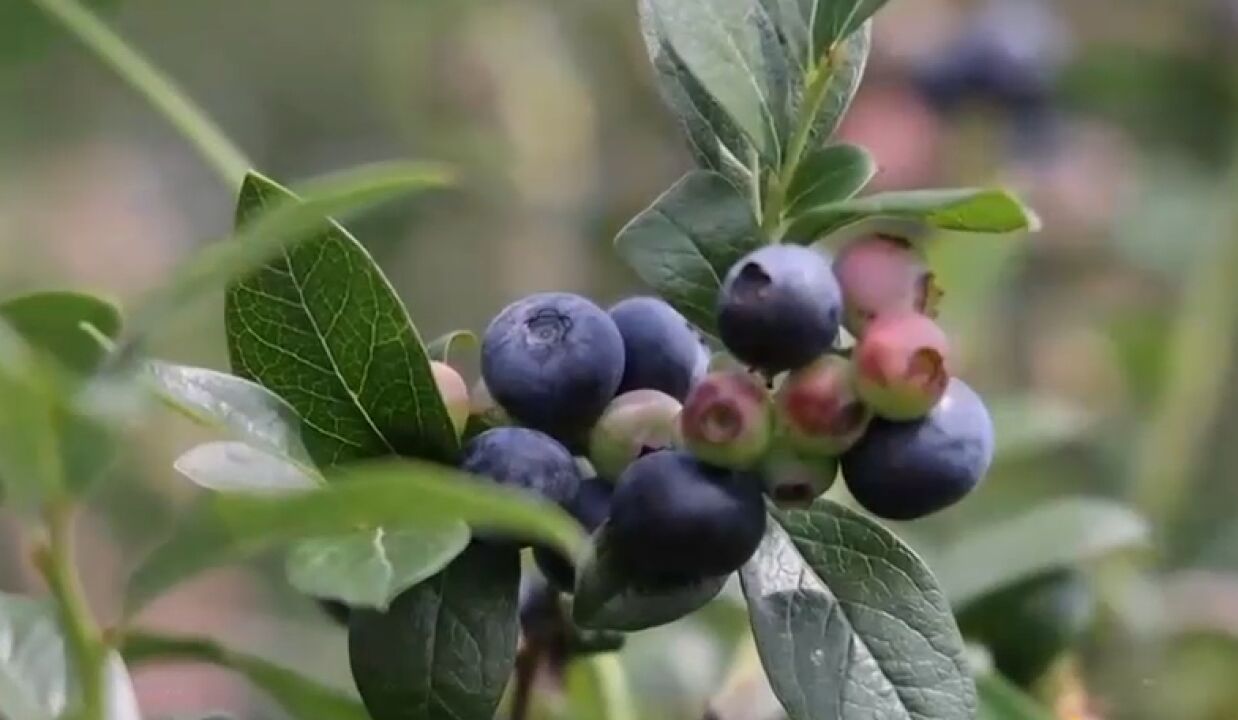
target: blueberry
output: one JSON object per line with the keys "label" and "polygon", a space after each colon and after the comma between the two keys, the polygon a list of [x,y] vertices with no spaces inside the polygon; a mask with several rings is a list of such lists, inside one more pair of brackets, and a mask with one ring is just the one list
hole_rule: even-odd
{"label": "blueberry", "polygon": [[494,399],[520,424],[545,432],[570,445],[580,442],[600,416],[618,388],[624,369],[623,339],[610,316],[584,297],[564,293],[545,293],[531,296],[510,305],[493,320],[485,334],[482,346],[482,376]]}
{"label": "blueberry", "polygon": [[855,387],[853,367],[849,359],[835,355],[826,355],[809,365],[789,374],[779,388],[776,398],[776,407],[780,428],[785,442],[798,453],[810,456],[837,456],[851,447],[860,439],[872,418],[872,410],[859,399]]}
{"label": "blueberry", "polygon": [[856,338],[863,337],[867,324],[878,315],[913,310],[933,317],[940,294],[922,251],[903,239],[885,235],[871,235],[851,242],[838,255],[833,264],[833,269],[842,291],[844,306],[844,325]]}
{"label": "blueberry", "polygon": [[842,294],[827,257],[817,250],[791,245],[770,245],[752,252],[733,266],[726,277],[718,301],[718,325],[722,341],[735,357],[750,366],[771,374],[804,366],[828,350],[837,339],[842,313]]}
{"label": "blueberry", "polygon": [[580,477],[576,461],[569,451],[553,438],[536,430],[514,427],[505,427],[488,430],[475,437],[464,447],[461,468],[466,472],[487,477],[500,485],[526,490],[567,509],[575,498],[580,484]]}
{"label": "blueberry", "polygon": [[924,416],[931,410],[946,391],[950,376],[947,364],[949,344],[945,334],[931,319],[917,313],[906,312],[880,316],[870,323],[864,336],[855,347],[854,356],[859,397],[879,416],[891,420],[913,420]]}
{"label": "blueberry", "polygon": [[616,489],[607,530],[615,563],[634,580],[654,586],[675,585],[728,574],[740,568],[754,553],[765,531],[766,513],[757,477],[704,465],[687,453],[667,450],[651,454],[634,462],[622,475]]}
{"label": "blueberry", "polygon": [[634,460],[650,451],[664,449],[678,444],[679,438],[678,422],[682,407],[678,400],[660,391],[647,389],[632,391],[615,398],[591,432],[589,444],[589,459],[598,474],[613,481]]}
{"label": "blueberry", "polygon": [[351,608],[346,604],[337,600],[325,599],[317,599],[317,603],[321,610],[326,614],[337,624],[347,628],[351,614]]}
{"label": "blueberry", "polygon": [[703,348],[700,337],[681,314],[664,301],[650,297],[634,297],[622,301],[610,308],[609,313],[623,338],[625,350],[625,366],[618,393],[644,389],[658,390],[682,402],[693,385],[703,374],[701,359]]}
{"label": "blueberry", "polygon": [[991,463],[994,451],[994,433],[990,416],[978,395],[961,380],[952,378],[943,397],[926,417],[917,421],[901,422],[876,419],[858,444],[842,456],[842,472],[848,488],[855,499],[872,514],[891,520],[913,520],[935,513],[961,500],[982,481]]}
{"label": "blueberry", "polygon": [[[611,482],[595,477],[582,481],[577,495],[566,509],[590,534],[609,518],[614,490],[614,486]],[[534,555],[538,568],[556,590],[572,593],[575,583],[575,570],[571,561],[555,550],[539,546],[534,549]]]}
{"label": "blueberry", "polygon": [[717,466],[740,470],[754,467],[763,458],[771,443],[774,429],[772,401],[766,388],[751,375],[742,371],[724,371],[709,374],[692,390],[680,415],[680,433],[685,447],[697,458]]}
{"label": "blueberry", "polygon": [[470,400],[468,388],[460,374],[453,368],[445,363],[437,361],[432,361],[431,368],[436,385],[453,426],[458,434],[463,432],[470,413]]}
{"label": "blueberry", "polygon": [[780,507],[790,509],[802,509],[809,506],[834,485],[838,471],[839,461],[837,457],[801,454],[792,449],[783,447],[772,452],[763,464],[762,471],[766,494]]}

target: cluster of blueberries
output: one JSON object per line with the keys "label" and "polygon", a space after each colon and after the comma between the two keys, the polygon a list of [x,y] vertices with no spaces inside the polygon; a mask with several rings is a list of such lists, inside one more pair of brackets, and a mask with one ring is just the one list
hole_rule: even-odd
{"label": "cluster of blueberries", "polygon": [[[636,584],[665,587],[732,573],[751,557],[765,532],[765,495],[780,506],[805,506],[831,487],[840,468],[852,497],[869,512],[886,519],[911,520],[955,504],[983,479],[995,447],[990,417],[978,395],[950,373],[947,339],[932,317],[938,292],[920,249],[899,238],[872,234],[851,242],[834,259],[819,249],[780,244],[764,246],[736,262],[725,278],[716,305],[717,331],[727,352],[714,356],[685,317],[661,299],[635,296],[605,311],[584,297],[563,293],[536,294],[511,304],[492,321],[482,341],[482,378],[470,393],[454,370],[437,362],[434,369],[454,422],[483,422],[463,450],[462,469],[539,495],[563,507],[592,532],[604,525],[609,559]],[[536,549],[537,563],[554,586],[570,593],[574,582],[572,565],[549,550]]]}

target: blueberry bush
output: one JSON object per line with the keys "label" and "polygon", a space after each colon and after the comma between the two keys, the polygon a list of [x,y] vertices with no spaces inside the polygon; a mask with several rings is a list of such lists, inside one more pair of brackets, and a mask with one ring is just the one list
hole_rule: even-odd
{"label": "blueberry bush", "polygon": [[[40,530],[34,561],[50,589],[46,597],[0,596],[0,715],[11,720],[129,720],[140,716],[126,667],[190,658],[240,672],[294,717],[315,720],[481,720],[528,717],[538,667],[588,668],[593,681],[578,717],[633,718],[614,659],[629,634],[680,620],[732,590],[745,604],[760,668],[787,717],[796,720],[1045,718],[1048,711],[1025,693],[1090,621],[1091,596],[1072,567],[1090,557],[1142,541],[1142,523],[1125,509],[1098,501],[1056,504],[923,555],[899,537],[906,525],[961,502],[983,481],[1000,442],[983,399],[953,372],[949,340],[933,319],[940,288],[925,253],[939,230],[997,235],[1037,230],[1037,217],[1008,191],[986,188],[863,193],[878,170],[868,150],[832,140],[862,79],[881,0],[641,0],[637,10],[653,77],[692,150],[696,166],[620,230],[613,249],[652,292],[605,308],[577,294],[553,291],[514,300],[482,332],[458,331],[427,343],[373,258],[335,218],[401,195],[459,182],[448,166],[408,162],[368,166],[287,187],[257,171],[172,84],[74,0],[32,0],[162,110],[237,191],[236,229],[189,260],[126,316],[108,300],[68,291],[35,292],[0,302],[0,470],[4,502]],[[121,621],[103,628],[84,600],[71,544],[74,508],[123,446],[135,417],[179,412],[219,436],[179,457],[174,469],[200,489],[169,537],[131,572]],[[131,622],[142,608],[200,572],[272,551],[283,553],[285,580],[344,626],[356,697],[203,637],[153,632]],[[223,287],[230,373],[166,363],[149,354],[149,335],[202,295]],[[476,351],[482,374],[471,386],[452,362]]]}

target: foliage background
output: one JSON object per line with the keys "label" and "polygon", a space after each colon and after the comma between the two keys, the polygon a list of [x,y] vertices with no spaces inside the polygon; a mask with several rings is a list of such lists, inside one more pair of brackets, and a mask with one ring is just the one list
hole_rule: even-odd
{"label": "foliage background", "polygon": [[[1062,25],[1051,35],[1063,62],[1053,81],[1057,132],[1048,146],[1011,144],[1009,120],[982,103],[950,116],[936,115],[908,81],[959,28],[976,3],[918,0],[893,3],[877,17],[873,63],[842,137],[872,148],[881,166],[880,188],[1003,182],[1021,191],[1046,221],[1042,234],[1010,240],[959,237],[941,245],[934,262],[947,290],[943,320],[959,346],[963,375],[993,401],[1007,450],[983,491],[933,522],[898,529],[926,548],[1061,494],[1117,497],[1141,507],[1153,524],[1152,548],[1089,568],[1103,599],[1100,621],[1081,652],[1089,685],[1112,717],[1235,718],[1233,683],[1205,681],[1238,674],[1238,411],[1238,259],[1238,165],[1238,7],[1210,0],[1047,2]],[[370,160],[412,156],[452,161],[465,171],[460,190],[402,202],[348,224],[388,273],[426,338],[460,326],[480,329],[505,302],[537,289],[571,289],[608,303],[640,287],[610,251],[614,232],[690,166],[681,137],[657,96],[628,0],[221,0],[212,2],[110,1],[113,24],[196,97],[265,172],[286,180]],[[229,230],[234,198],[159,117],[19,0],[0,0],[0,283],[5,295],[48,286],[76,286],[130,300],[150,288],[191,248]],[[207,633],[348,687],[343,634],[282,582],[277,559],[202,576],[149,609],[146,624]],[[171,460],[203,437],[185,422],[163,415],[134,437],[131,450],[92,499],[82,552],[91,600],[105,618],[117,613],[119,579],[168,527],[193,491],[172,479]],[[694,718],[725,675],[743,612],[721,601],[701,617],[634,638],[623,658],[642,697],[642,718]],[[279,717],[277,710],[221,671],[184,666],[138,672],[139,693],[151,717],[212,707],[249,717]],[[226,368],[220,297],[213,298],[158,338],[155,355],[196,365]],[[0,513],[0,591],[26,591],[37,584],[18,527]]]}

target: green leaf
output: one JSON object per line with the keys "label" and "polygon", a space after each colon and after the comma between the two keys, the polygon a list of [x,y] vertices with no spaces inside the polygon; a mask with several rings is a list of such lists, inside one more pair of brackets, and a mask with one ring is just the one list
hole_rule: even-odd
{"label": "green leaf", "polygon": [[989,672],[975,678],[979,699],[979,707],[978,720],[1054,720],[1053,714],[1011,683],[997,673]]}
{"label": "green leaf", "polygon": [[773,689],[792,720],[845,720],[870,717],[948,720],[968,720],[976,715],[976,692],[967,667],[963,642],[943,592],[921,560],[889,531],[873,521],[832,502],[820,500],[807,511],[778,512],[757,552],[740,573],[759,653]]}
{"label": "green leaf", "polygon": [[164,590],[205,568],[242,559],[265,550],[304,539],[346,534],[361,529],[384,527],[389,531],[457,518],[475,528],[507,532],[555,547],[574,558],[586,542],[581,527],[559,508],[518,490],[498,486],[445,467],[419,462],[385,461],[337,470],[335,480],[324,487],[281,496],[228,493],[207,493],[177,523],[172,537],[141,563],[128,583],[127,608],[131,613]]}
{"label": "green leaf", "polygon": [[394,530],[378,529],[302,541],[294,545],[287,560],[286,569],[290,584],[299,590],[314,597],[338,600],[352,607],[367,607],[385,611],[398,594],[442,570],[468,546],[470,534],[467,526],[457,519],[435,522],[425,521],[414,527]]}
{"label": "green leaf", "polygon": [[91,326],[105,337],[115,338],[121,329],[121,316],[119,308],[113,302],[91,295],[69,291],[44,291],[12,298],[0,303],[0,318],[6,322],[33,347],[50,355],[66,368],[82,375],[89,375],[95,371],[106,356],[106,350],[84,326]]}
{"label": "green leaf", "polygon": [[25,720],[57,720],[67,708],[70,691],[68,664],[65,642],[59,626],[56,610],[50,603],[13,595],[0,594],[0,716]]}
{"label": "green leaf", "polygon": [[265,660],[229,650],[207,639],[163,636],[138,630],[127,633],[124,640],[123,654],[134,666],[156,662],[165,663],[178,661],[201,662],[229,669],[246,677],[252,684],[266,693],[291,715],[299,720],[369,720],[369,716],[359,702],[341,693]]}
{"label": "green leaf", "polygon": [[182,454],[174,463],[175,470],[205,489],[223,492],[238,492],[277,496],[313,489],[322,486],[323,480],[312,467],[294,462],[285,456],[241,442],[223,441],[202,444]]}
{"label": "green leaf", "polygon": [[468,330],[455,330],[440,337],[431,342],[427,349],[428,354],[431,360],[447,363],[455,352],[461,351],[466,347],[474,349],[479,348],[479,340],[476,334]]}
{"label": "green leaf", "polygon": [[704,606],[719,594],[726,582],[726,577],[708,578],[674,589],[647,589],[634,586],[624,574],[616,569],[609,557],[607,530],[605,525],[597,532],[593,553],[584,559],[577,571],[577,580],[572,608],[573,620],[583,628],[633,632],[670,623]]}
{"label": "green leaf", "polygon": [[994,422],[996,442],[995,457],[1000,461],[1044,455],[1058,450],[1088,437],[1087,433],[1094,426],[1096,418],[1085,409],[1066,402],[1033,396],[1009,396],[985,399]]}
{"label": "green leaf", "polygon": [[[288,249],[261,269],[232,284],[227,295],[225,317],[233,371],[274,391],[298,411],[304,424],[303,439],[312,458],[320,466],[385,455],[402,455],[450,462],[458,454],[458,440],[431,373],[428,355],[399,298],[364,248],[335,223],[318,224],[311,239]],[[241,187],[237,221],[244,229],[271,206],[282,207],[298,201],[289,191],[261,176],[252,173]]]}
{"label": "green leaf", "polygon": [[1114,552],[1148,546],[1150,532],[1146,522],[1132,510],[1111,501],[1092,498],[1068,498],[1050,501],[1019,516],[973,530],[960,540],[942,551],[935,562],[942,583],[955,607],[961,607],[975,599],[995,590],[1057,568],[1074,566]]}
{"label": "green leaf", "polygon": [[148,364],[148,373],[156,393],[166,405],[199,424],[228,434],[247,443],[299,461],[309,461],[309,456],[302,443],[300,435],[300,420],[294,409],[278,396],[256,383],[216,371],[153,361]]}
{"label": "green leaf", "polygon": [[566,716],[572,720],[636,720],[638,716],[623,664],[615,653],[580,657],[570,662],[565,671],[564,681],[569,709]]}
{"label": "green leaf", "polygon": [[[54,47],[58,37],[58,29],[41,14],[35,4],[26,2],[5,2],[0,5],[0,72],[11,64],[19,64],[24,60],[41,58],[50,47]],[[94,12],[113,12],[120,4],[120,0],[80,0]]]}
{"label": "green leaf", "polygon": [[699,166],[720,173],[740,187],[751,187],[754,179],[750,161],[755,152],[750,142],[691,72],[667,39],[665,28],[654,13],[650,0],[640,0],[639,7],[641,30],[663,99],[682,124],[690,147]]}
{"label": "green leaf", "polygon": [[787,65],[772,24],[758,0],[710,0],[686,3],[675,0],[648,0],[647,14],[691,74],[748,138],[758,154],[775,164],[781,155],[780,139],[784,134],[789,121],[786,111],[790,89]]}
{"label": "green leaf", "polygon": [[1039,229],[1039,219],[1007,191],[994,189],[959,189],[955,190],[921,190],[884,193],[847,201],[828,204],[802,212],[790,225],[785,234],[788,241],[809,244],[825,236],[861,222],[873,219],[887,219],[911,221],[940,229],[964,232],[999,233]]}
{"label": "green leaf", "polygon": [[811,13],[814,54],[818,59],[846,38],[853,37],[888,0],[808,0],[813,8]]}
{"label": "green leaf", "polygon": [[[121,347],[125,357],[137,356],[152,331],[192,301],[270,263],[277,263],[300,244],[320,237],[324,225],[331,216],[344,214],[415,191],[442,187],[450,183],[450,173],[441,166],[423,163],[382,163],[323,177],[306,184],[298,199],[282,194],[264,212],[247,216],[250,220],[230,238],[210,244],[176,269],[169,280],[144,300],[132,317],[128,339]],[[252,174],[245,183],[267,182]]]}
{"label": "green leaf", "polygon": [[712,172],[696,171],[685,176],[619,232],[615,240],[617,252],[634,270],[640,278],[705,332],[716,336],[715,308],[722,279],[737,260],[764,243],[747,202],[723,176]]}
{"label": "green leaf", "polygon": [[793,217],[800,211],[819,205],[850,199],[866,186],[877,173],[876,161],[866,149],[854,145],[840,144],[821,148],[809,154],[797,168],[787,192],[787,213]]}
{"label": "green leaf", "polygon": [[61,428],[65,418],[71,417],[62,388],[51,370],[16,332],[0,320],[0,410],[0,474],[7,495],[25,507],[35,507],[42,500],[62,490],[65,484],[65,472]]}
{"label": "green leaf", "polygon": [[871,23],[865,23],[847,37],[834,51],[830,58],[830,77],[820,104],[813,117],[812,135],[817,143],[824,143],[835,134],[860,87],[866,68],[871,47],[872,35]]}
{"label": "green leaf", "polygon": [[517,636],[517,602],[520,566],[516,549],[477,544],[468,549],[439,574],[401,594],[386,613],[370,610],[353,611],[349,626],[349,655],[354,679],[372,720],[492,720],[514,664]]}
{"label": "green leaf", "polygon": [[141,720],[136,691],[124,661],[118,653],[112,651],[104,661],[104,687],[106,695],[106,702],[103,715],[104,720]]}

